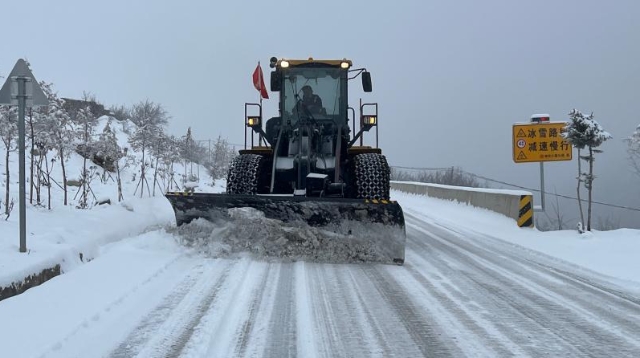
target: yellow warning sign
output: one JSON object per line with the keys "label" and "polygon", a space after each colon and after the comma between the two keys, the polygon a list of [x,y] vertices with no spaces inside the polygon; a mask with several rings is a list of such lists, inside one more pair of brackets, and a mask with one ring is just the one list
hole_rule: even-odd
{"label": "yellow warning sign", "polygon": [[562,138],[561,134],[567,123],[563,122],[544,122],[542,123],[520,124],[514,124],[512,133],[513,151],[513,158],[515,163],[532,162],[557,161],[565,161],[572,160],[572,148],[571,144]]}

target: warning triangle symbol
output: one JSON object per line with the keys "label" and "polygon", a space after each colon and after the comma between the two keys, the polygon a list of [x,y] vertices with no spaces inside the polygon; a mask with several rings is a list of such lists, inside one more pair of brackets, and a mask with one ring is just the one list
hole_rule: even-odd
{"label": "warning triangle symbol", "polygon": [[516,137],[520,138],[522,137],[526,137],[526,134],[523,129],[520,129],[519,132],[518,132]]}
{"label": "warning triangle symbol", "polygon": [[14,96],[11,92],[11,88],[12,78],[17,77],[25,77],[30,79],[32,84],[32,89],[31,98],[27,99],[27,107],[38,106],[48,106],[48,99],[42,90],[27,64],[23,59],[19,59],[11,72],[7,77],[6,81],[0,89],[0,104],[17,105],[17,103],[13,103],[13,98]]}
{"label": "warning triangle symbol", "polygon": [[521,152],[519,153],[517,159],[520,160],[526,160],[527,158],[523,151],[519,151]]}

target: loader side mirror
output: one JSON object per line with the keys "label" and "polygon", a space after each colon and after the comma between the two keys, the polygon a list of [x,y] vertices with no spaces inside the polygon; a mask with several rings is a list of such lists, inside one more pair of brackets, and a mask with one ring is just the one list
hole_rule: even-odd
{"label": "loader side mirror", "polygon": [[278,71],[271,71],[270,82],[270,88],[272,92],[279,92],[281,89],[281,73]]}
{"label": "loader side mirror", "polygon": [[370,72],[366,71],[365,70],[362,74],[362,85],[364,92],[372,92],[372,85],[371,76]]}

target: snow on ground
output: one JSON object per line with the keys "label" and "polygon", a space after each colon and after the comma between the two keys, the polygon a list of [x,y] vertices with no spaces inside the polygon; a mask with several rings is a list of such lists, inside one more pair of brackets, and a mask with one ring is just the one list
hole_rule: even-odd
{"label": "snow on ground", "polygon": [[0,224],[0,287],[8,286],[13,282],[19,282],[28,276],[61,263],[63,271],[67,271],[80,262],[80,252],[86,260],[94,258],[101,246],[126,237],[134,236],[159,225],[170,224],[173,213],[163,197],[153,197],[149,199],[131,199],[120,205],[97,207],[92,210],[80,210],[73,208],[61,208],[49,213],[46,209],[29,208],[27,212],[27,253],[19,253],[19,225],[18,218]]}
{"label": "snow on ground", "polygon": [[519,228],[513,219],[486,209],[478,208],[455,202],[393,191],[392,195],[401,205],[405,213],[410,214],[433,221],[454,224],[462,229],[493,237],[537,251],[621,280],[632,281],[640,286],[640,261],[637,256],[640,251],[640,230],[630,229],[621,229],[609,231],[592,231],[581,235],[575,230],[549,231],[545,232],[532,228]]}
{"label": "snow on ground", "polygon": [[[33,288],[20,295],[2,301],[2,322],[11,322],[0,328],[0,341],[7,336],[13,337],[10,342],[3,342],[4,355],[14,357],[21,356],[26,357],[39,356],[43,351],[55,356],[60,344],[67,343],[79,334],[92,334],[86,328],[97,322],[115,327],[108,337],[83,337],[84,342],[89,343],[91,347],[76,343],[84,351],[71,355],[62,355],[81,357],[90,352],[100,351],[104,345],[126,337],[126,333],[119,328],[137,324],[136,318],[145,314],[145,309],[152,309],[168,291],[183,280],[185,273],[193,267],[195,259],[183,256],[183,250],[162,230],[156,230],[135,237],[105,245],[101,249],[100,255],[81,269],[73,270],[51,280],[52,285],[45,285]],[[133,295],[144,302],[131,302],[125,299]],[[35,332],[35,334],[11,335],[15,332]],[[29,309],[30,315],[21,314],[24,309]],[[162,273],[162,280],[152,279]],[[131,223],[125,220],[123,224]]]}

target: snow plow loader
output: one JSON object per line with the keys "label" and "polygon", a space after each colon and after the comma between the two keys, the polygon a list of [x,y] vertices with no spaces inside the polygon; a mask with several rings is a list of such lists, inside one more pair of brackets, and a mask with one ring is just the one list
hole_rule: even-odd
{"label": "snow plow loader", "polygon": [[[348,104],[348,86],[351,80],[361,76],[363,92],[372,92],[371,74],[365,68],[353,69],[351,60],[291,60],[272,57],[271,61],[270,90],[279,94],[279,114],[263,123],[262,98],[267,97],[259,66],[254,74],[254,86],[261,91],[261,103],[245,103],[245,146],[231,162],[227,176],[226,193],[169,192],[164,194],[173,207],[178,227],[199,218],[213,222],[223,223],[240,210],[253,210],[282,228],[280,240],[284,240],[282,254],[324,261],[370,262],[403,265],[405,256],[405,223],[402,207],[390,198],[390,167],[378,144],[378,103],[359,103],[359,123],[356,127],[356,110]],[[363,145],[363,135],[375,127],[375,145]],[[261,221],[246,217],[243,226],[263,225]]]}

